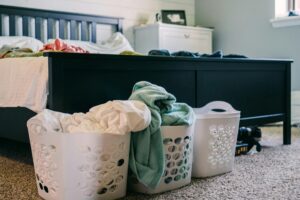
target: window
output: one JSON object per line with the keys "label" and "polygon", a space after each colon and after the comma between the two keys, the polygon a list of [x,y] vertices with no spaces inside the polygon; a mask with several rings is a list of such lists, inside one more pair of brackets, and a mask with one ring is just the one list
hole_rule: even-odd
{"label": "window", "polygon": [[299,26],[300,24],[300,16],[294,16],[290,17],[289,14],[291,14],[290,11],[294,11],[298,14],[300,14],[300,0],[275,0],[275,18],[270,20],[272,24],[273,27],[280,27],[295,26]]}
{"label": "window", "polygon": [[300,0],[294,0],[295,2],[295,11],[296,9],[299,13],[300,11]]}
{"label": "window", "polygon": [[288,0],[288,11],[294,10],[299,11],[300,11],[300,0]]}
{"label": "window", "polygon": [[300,0],[275,0],[275,18],[284,17],[288,16],[289,15],[289,11],[296,11],[300,12]]}

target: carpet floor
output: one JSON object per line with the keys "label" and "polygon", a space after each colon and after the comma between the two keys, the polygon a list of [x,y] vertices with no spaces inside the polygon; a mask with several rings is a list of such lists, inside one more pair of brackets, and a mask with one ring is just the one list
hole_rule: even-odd
{"label": "carpet floor", "polygon": [[[179,189],[158,195],[144,195],[133,193],[128,193],[125,199],[130,200],[146,199],[159,200],[167,199],[170,200],[174,199],[178,200],[185,199],[197,200],[201,199],[220,200],[234,199],[235,200],[247,199],[264,200],[295,200],[300,199],[300,128],[292,128],[293,136],[292,145],[282,145],[282,127],[262,127],[263,137],[262,143],[263,147],[262,152],[256,154],[239,156],[235,160],[235,166],[233,172],[224,175],[203,179],[193,179],[191,184]],[[12,142],[2,139],[0,142],[0,200],[37,200],[41,199],[38,195],[36,185],[30,149],[29,145]]]}

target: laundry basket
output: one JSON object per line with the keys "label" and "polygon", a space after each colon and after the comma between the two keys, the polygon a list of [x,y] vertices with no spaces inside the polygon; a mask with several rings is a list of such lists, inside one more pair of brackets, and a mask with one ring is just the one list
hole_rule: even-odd
{"label": "laundry basket", "polygon": [[141,183],[140,184],[136,178],[131,177],[130,183],[131,189],[137,192],[149,194],[152,194],[164,192],[184,186],[191,182],[191,171],[193,155],[193,144],[194,126],[162,126],[161,131],[163,138],[165,157],[165,171],[162,177],[158,186],[154,189],[148,188]]}
{"label": "laundry basket", "polygon": [[46,200],[109,200],[119,198],[126,195],[127,178],[130,134],[122,135],[101,134],[93,133],[63,133],[47,130],[42,122],[32,118],[27,122],[33,158],[37,186],[39,195]]}
{"label": "laundry basket", "polygon": [[220,101],[214,101],[201,108],[194,109],[194,111],[196,116],[194,142],[194,151],[192,175],[194,177],[208,177],[232,171],[234,164],[235,149],[240,117],[240,111],[236,111],[230,104]]}

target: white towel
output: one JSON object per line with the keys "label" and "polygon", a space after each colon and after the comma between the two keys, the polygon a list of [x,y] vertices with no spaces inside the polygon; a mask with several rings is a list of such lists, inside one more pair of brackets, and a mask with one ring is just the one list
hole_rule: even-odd
{"label": "white towel", "polygon": [[50,132],[75,133],[97,133],[114,134],[123,135],[130,132],[136,132],[144,129],[149,126],[151,119],[151,115],[150,111],[146,105],[142,102],[138,101],[109,101],[107,103],[93,107],[88,113],[76,113],[72,115],[53,111],[45,109],[31,120],[36,120],[38,124],[42,124],[45,129]]}
{"label": "white towel", "polygon": [[63,132],[63,129],[61,124],[62,118],[64,118],[68,116],[70,116],[70,114],[67,114],[59,112],[51,111],[53,110],[44,109],[43,111],[39,113],[28,121],[31,121],[31,124],[35,124],[42,125],[43,128],[48,132]]}
{"label": "white towel", "polygon": [[121,135],[125,134],[129,132],[136,132],[145,129],[150,123],[151,119],[151,115],[150,111],[146,105],[142,102],[138,101],[122,101],[116,100],[114,101],[110,101],[104,104],[99,105],[91,108],[89,112],[85,114],[81,113],[77,113],[63,118],[61,122],[63,127],[63,131],[71,133],[80,132],[97,132],[111,134],[117,134]]}
{"label": "white towel", "polygon": [[0,107],[25,107],[30,109],[36,112],[40,112],[46,106],[48,90],[47,86],[48,78],[48,58],[44,57],[27,57],[23,58],[6,58],[0,60]]}
{"label": "white towel", "polygon": [[73,115],[65,116],[65,117],[61,119],[61,123],[63,131],[63,132],[68,133],[83,133],[96,132],[100,132],[102,131],[99,126],[97,122],[91,116],[90,118],[88,114],[80,113],[74,113]]}
{"label": "white towel", "polygon": [[151,121],[151,114],[148,108],[143,102],[139,101],[122,101],[116,100],[114,101],[110,101],[104,104],[91,108],[88,114],[92,116],[98,123],[103,131],[109,133],[116,133],[121,134],[125,132],[135,132],[140,131],[148,127]]}

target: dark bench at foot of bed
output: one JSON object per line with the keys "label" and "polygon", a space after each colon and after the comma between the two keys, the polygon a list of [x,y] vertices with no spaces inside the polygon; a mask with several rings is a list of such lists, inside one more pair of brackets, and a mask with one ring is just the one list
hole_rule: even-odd
{"label": "dark bench at foot of bed", "polygon": [[[178,101],[185,102],[194,107],[200,107],[211,101],[220,100],[228,102],[236,109],[241,111],[241,120],[240,125],[244,126],[251,125],[261,125],[269,123],[283,121],[283,144],[291,144],[290,107],[291,79],[290,81],[291,60],[243,59],[205,59],[135,56],[83,54],[48,53],[49,61],[49,89],[48,104],[49,108],[58,111],[71,113],[76,112],[85,112],[91,107],[108,101],[117,99],[126,100],[130,95],[133,85],[138,81],[145,80],[162,86],[175,95]],[[1,126],[8,126],[0,131],[0,136],[11,138],[17,134],[9,132],[9,127],[14,126],[13,131],[20,131],[20,127],[24,127],[24,119],[32,114],[26,110],[20,111],[0,109],[0,120]],[[22,123],[14,122],[16,118],[21,118]],[[9,114],[11,121],[7,121],[8,112],[15,112]],[[25,129],[20,134],[28,134]],[[23,138],[23,136],[15,139]]]}
{"label": "dark bench at foot of bed", "polygon": [[274,122],[284,121],[284,132],[283,144],[291,144],[290,123],[291,60],[261,59],[203,59],[136,56],[104,55],[81,55],[54,53],[48,53],[50,74],[49,84],[50,88],[49,105],[52,109],[65,112],[86,111],[91,107],[100,103],[115,99],[127,99],[135,82],[145,80],[162,86],[175,95],[179,101],[185,102],[194,107],[200,107],[211,101],[220,100],[228,102],[235,108],[241,111],[242,115],[241,120],[241,125],[261,125]]}

